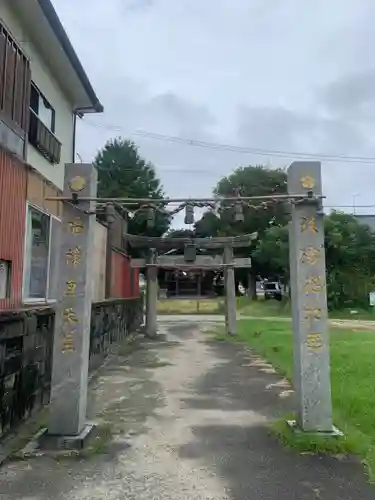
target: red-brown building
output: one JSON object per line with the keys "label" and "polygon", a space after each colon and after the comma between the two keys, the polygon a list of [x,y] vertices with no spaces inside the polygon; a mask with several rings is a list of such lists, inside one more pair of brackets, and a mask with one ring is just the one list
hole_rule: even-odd
{"label": "red-brown building", "polygon": [[58,195],[61,191],[64,177],[64,165],[75,160],[76,119],[89,112],[101,112],[103,109],[56,13],[50,0],[1,0],[0,5],[0,309],[54,302],[57,280],[55,264],[58,250],[55,236],[59,230],[61,222],[61,207],[58,202],[47,202],[45,197]]}
{"label": "red-brown building", "polygon": [[0,149],[0,309],[7,309],[17,306],[22,300],[22,291],[25,223],[26,207],[27,172],[23,163],[14,156],[3,149]]}
{"label": "red-brown building", "polygon": [[[63,188],[64,165],[75,161],[76,121],[85,114],[103,112],[102,107],[57,15],[50,0],[0,0],[0,309],[52,303],[55,299],[58,279],[56,261],[59,249],[56,243],[61,223],[61,203],[45,200],[50,196],[58,196]],[[138,273],[130,268],[129,260],[121,246],[122,231],[121,224],[115,228],[116,242],[110,236],[107,242],[107,228],[97,222],[95,241],[95,262],[94,291],[95,301],[110,297],[129,297],[138,295]]]}

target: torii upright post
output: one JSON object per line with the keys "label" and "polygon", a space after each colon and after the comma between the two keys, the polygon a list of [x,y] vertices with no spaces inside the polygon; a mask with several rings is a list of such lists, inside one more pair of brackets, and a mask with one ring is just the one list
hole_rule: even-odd
{"label": "torii upright post", "polygon": [[224,271],[225,281],[225,288],[226,298],[225,302],[226,306],[226,332],[230,335],[236,335],[237,331],[236,319],[236,304],[235,281],[234,271],[233,250],[232,246],[224,246],[224,263],[226,266]]}
{"label": "torii upright post", "polygon": [[297,424],[300,429],[309,432],[333,432],[330,375],[330,366],[328,324],[324,238],[323,219],[320,196],[322,195],[321,168],[320,162],[301,162],[293,162],[288,171],[288,191],[290,195],[306,195],[306,199],[295,201],[292,206],[292,218],[289,224],[290,268],[293,326],[294,342],[294,383],[297,399]]}
{"label": "torii upright post", "polygon": [[157,307],[158,285],[158,273],[156,265],[156,249],[150,249],[148,258],[147,263],[146,278],[147,282],[146,287],[146,333],[147,337],[154,338],[157,334]]}

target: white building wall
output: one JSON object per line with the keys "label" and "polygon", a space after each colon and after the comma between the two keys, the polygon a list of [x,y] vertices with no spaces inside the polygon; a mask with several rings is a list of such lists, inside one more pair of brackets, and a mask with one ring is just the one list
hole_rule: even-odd
{"label": "white building wall", "polygon": [[30,59],[30,62],[33,81],[55,110],[55,135],[62,145],[61,157],[61,161],[59,165],[53,165],[40,154],[32,145],[28,144],[27,158],[27,162],[58,188],[62,190],[64,177],[64,167],[65,163],[72,162],[73,150],[74,119],[72,106],[55,79],[49,70],[47,65],[40,55],[15,15],[8,5],[0,0],[0,18],[5,25]]}

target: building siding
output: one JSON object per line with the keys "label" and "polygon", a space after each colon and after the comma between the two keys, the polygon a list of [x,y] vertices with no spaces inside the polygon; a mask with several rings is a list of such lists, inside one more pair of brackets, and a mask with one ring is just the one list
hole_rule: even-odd
{"label": "building siding", "polygon": [[111,288],[111,297],[116,298],[126,298],[130,297],[130,265],[129,258],[113,249],[112,251],[112,265]]}
{"label": "building siding", "polygon": [[32,169],[28,168],[27,179],[27,200],[34,205],[44,210],[50,214],[60,218],[62,214],[62,202],[46,200],[49,197],[61,196],[61,192],[37,172]]}
{"label": "building siding", "polygon": [[358,214],[354,215],[354,216],[360,224],[367,225],[374,231],[375,229],[375,215],[356,215]]}
{"label": "building siding", "polygon": [[11,262],[11,275],[10,298],[0,300],[0,309],[8,309],[19,306],[22,301],[22,285],[23,263],[26,204],[27,171],[24,165],[11,154],[0,148],[0,259],[6,260]]}
{"label": "building siding", "polygon": [[116,298],[132,298],[139,297],[140,293],[139,282],[139,269],[132,270],[130,264],[130,258],[123,254],[115,250],[112,250],[112,268],[111,291],[111,297]]}
{"label": "building siding", "polygon": [[139,268],[133,268],[133,273],[132,292],[132,297],[134,298],[139,297],[140,293],[139,281],[139,277],[140,273],[139,272]]}
{"label": "building siding", "polygon": [[27,147],[27,154],[26,158],[28,163],[56,186],[57,188],[62,189],[64,180],[64,164],[72,162],[73,152],[74,119],[73,106],[53,76],[38,50],[33,44],[29,36],[8,4],[0,1],[0,17],[12,35],[17,41],[27,56],[30,60],[31,78],[55,110],[56,114],[56,127],[55,134],[57,138],[62,144],[61,157],[60,164],[54,165],[47,160],[29,143]]}

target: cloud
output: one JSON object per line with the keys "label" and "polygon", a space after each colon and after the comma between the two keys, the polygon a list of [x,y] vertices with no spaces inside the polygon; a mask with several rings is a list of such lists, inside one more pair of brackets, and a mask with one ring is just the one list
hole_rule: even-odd
{"label": "cloud", "polygon": [[364,156],[375,157],[375,144],[366,128],[359,127],[357,123],[343,117],[321,115],[304,112],[293,111],[283,108],[251,108],[243,106],[239,111],[239,122],[238,135],[242,143],[248,145],[252,142],[261,148],[294,152],[289,159],[268,157],[271,164],[280,166],[289,164],[293,159],[298,159],[298,152],[307,153],[338,155],[344,158],[335,162],[322,160],[323,185],[328,205],[351,205],[353,192],[361,193],[363,204],[373,204],[369,179],[374,177],[374,164],[362,164],[345,161],[345,156]]}
{"label": "cloud", "polygon": [[331,112],[338,115],[343,119],[351,119],[357,121],[367,120],[375,118],[375,68],[359,73],[346,75],[327,86],[322,96],[327,107]]}
{"label": "cloud", "polygon": [[[58,12],[105,107],[105,115],[87,117],[79,128],[78,152],[88,161],[107,139],[116,135],[130,136],[140,145],[141,153],[155,164],[168,194],[172,196],[207,196],[219,178],[238,166],[253,163],[286,164],[293,160],[223,151],[172,144],[132,135],[135,130],[141,130],[220,143],[262,148],[350,155],[375,156],[373,135],[375,72],[371,50],[375,43],[375,3],[371,0],[356,2],[349,0],[285,0],[281,2],[274,0],[219,0],[215,2],[198,0],[158,0],[151,3],[133,0],[109,0],[101,2],[54,0]],[[353,191],[361,193],[356,203],[373,203],[371,182],[373,165],[323,163],[324,183],[331,204],[350,204]]]}
{"label": "cloud", "polygon": [[366,145],[366,138],[353,123],[341,119],[316,115],[307,112],[295,111],[280,107],[264,107],[252,108],[244,106],[239,110],[239,121],[238,136],[243,144],[253,144],[260,148],[277,150],[303,152],[314,154],[319,152],[334,155],[354,155],[359,151],[363,151]]}
{"label": "cloud", "polygon": [[127,11],[132,12],[140,11],[142,12],[143,10],[153,6],[154,4],[154,0],[120,0],[120,7],[124,8],[126,12]]}

